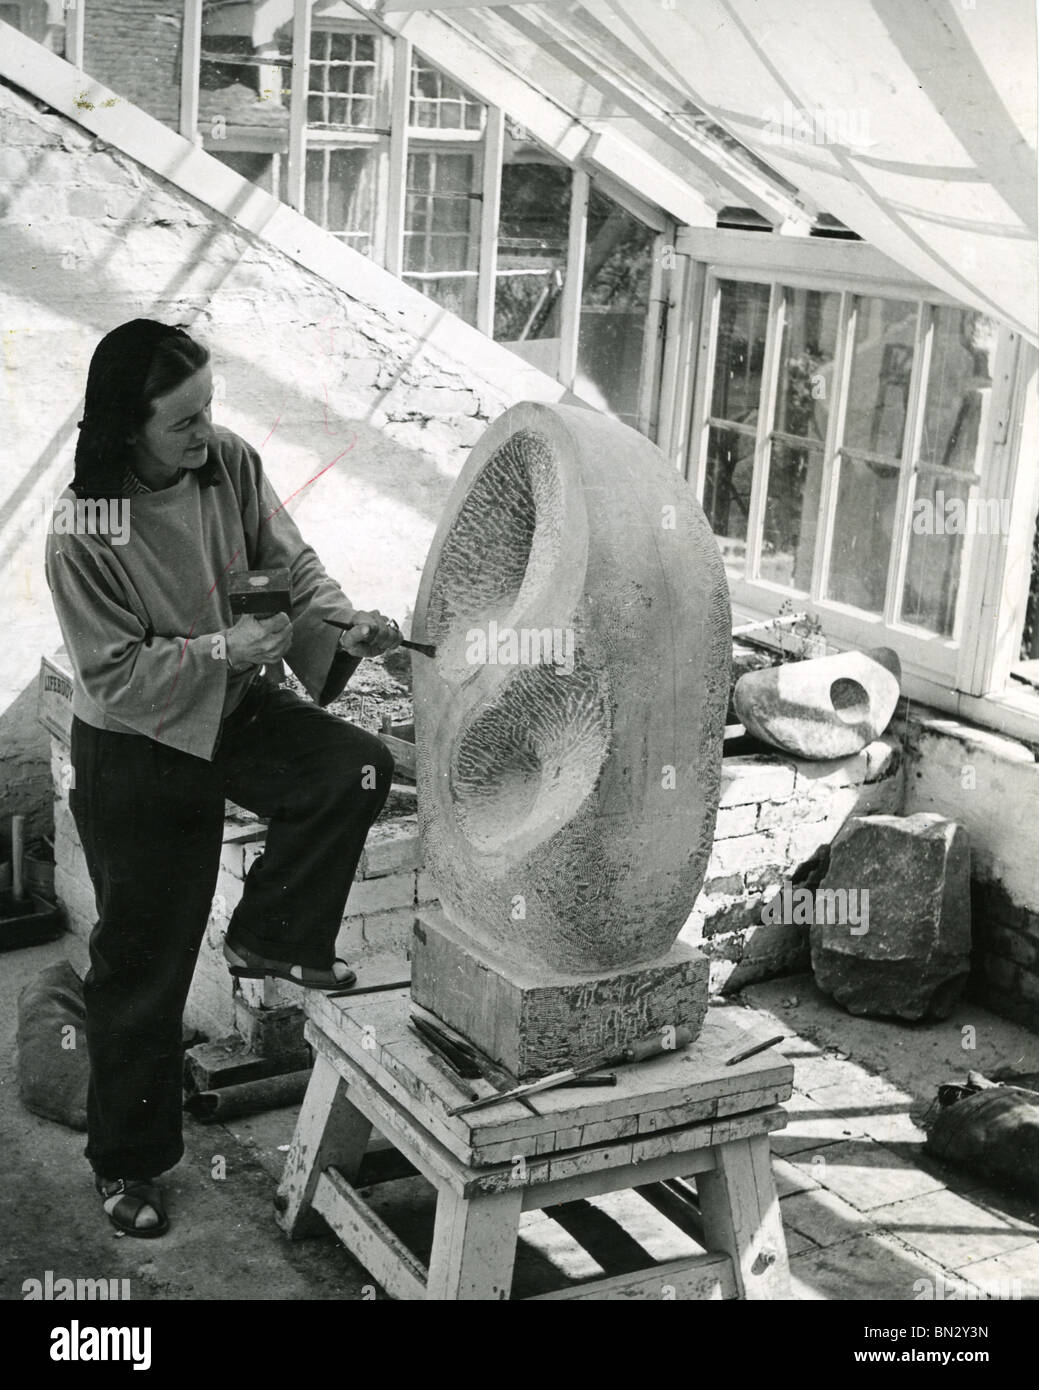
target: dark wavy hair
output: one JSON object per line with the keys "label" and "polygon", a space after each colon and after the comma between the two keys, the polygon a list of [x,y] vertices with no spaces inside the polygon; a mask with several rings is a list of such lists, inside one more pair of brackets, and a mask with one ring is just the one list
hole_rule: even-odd
{"label": "dark wavy hair", "polygon": [[[210,351],[181,328],[148,319],[134,319],[109,332],[96,347],[88,371],[84,415],[79,424],[72,489],[80,499],[120,496],[124,492],[123,477],[129,458],[129,437],[152,416],[155,400],[173,390],[210,361]],[[201,485],[217,485],[217,468],[211,458],[196,474]]]}

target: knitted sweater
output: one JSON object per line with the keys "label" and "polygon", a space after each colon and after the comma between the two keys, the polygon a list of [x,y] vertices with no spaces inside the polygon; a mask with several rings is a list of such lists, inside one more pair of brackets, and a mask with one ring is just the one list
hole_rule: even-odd
{"label": "knitted sweater", "polygon": [[[338,650],[339,631],[321,621],[327,616],[348,622],[354,608],[302,537],[265,477],[258,452],[230,431],[216,428],[208,456],[217,463],[219,484],[201,487],[196,473],[187,470],[173,487],[128,497],[128,534],[121,545],[105,534],[60,534],[56,525],[46,539],[46,573],[74,675],[73,715],[99,729],[144,735],[207,761],[214,758],[223,718],[239,704],[255,672],[230,673],[224,643],[215,636],[233,625],[228,595],[228,576],[253,569],[287,567],[291,571],[293,638],[286,660],[313,699],[324,705],[339,694],[359,662]],[[67,489],[58,505],[74,496]]]}

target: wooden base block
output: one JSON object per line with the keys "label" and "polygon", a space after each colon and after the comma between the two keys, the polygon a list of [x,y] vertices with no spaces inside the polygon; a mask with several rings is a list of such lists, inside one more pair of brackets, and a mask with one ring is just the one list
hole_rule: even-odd
{"label": "wooden base block", "polygon": [[416,923],[412,963],[412,997],[515,1076],[524,1080],[580,1064],[669,1026],[686,1025],[697,1036],[707,1011],[708,962],[700,952],[679,942],[660,961],[586,976],[568,975],[548,970],[524,972],[475,945],[438,908],[420,912]]}

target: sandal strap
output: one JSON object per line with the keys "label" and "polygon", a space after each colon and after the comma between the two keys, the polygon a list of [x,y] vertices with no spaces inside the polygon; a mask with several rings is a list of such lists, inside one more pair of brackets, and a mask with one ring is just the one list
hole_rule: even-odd
{"label": "sandal strap", "polygon": [[[102,1198],[106,1213],[119,1224],[136,1229],[147,1229],[136,1225],[145,1207],[150,1207],[156,1214],[160,1227],[165,1220],[165,1210],[161,1190],[148,1179],[116,1179],[108,1181],[98,1178],[95,1185]],[[116,1198],[113,1207],[107,1204]]]}

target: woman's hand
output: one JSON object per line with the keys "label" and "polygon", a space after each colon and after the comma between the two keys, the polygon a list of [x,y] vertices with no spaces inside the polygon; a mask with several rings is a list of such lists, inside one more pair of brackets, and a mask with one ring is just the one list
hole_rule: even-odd
{"label": "woman's hand", "polygon": [[290,648],[293,636],[292,622],[285,613],[279,613],[269,618],[258,618],[252,615],[244,615],[226,633],[226,653],[229,664],[233,666],[261,665],[270,664],[280,660]]}
{"label": "woman's hand", "polygon": [[401,640],[401,634],[395,622],[376,611],[357,611],[352,616],[352,627],[341,635],[340,649],[356,658],[368,658],[380,655],[398,646]]}

